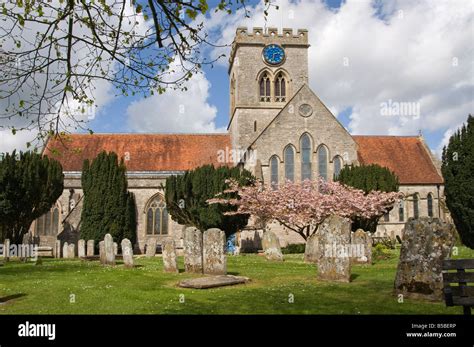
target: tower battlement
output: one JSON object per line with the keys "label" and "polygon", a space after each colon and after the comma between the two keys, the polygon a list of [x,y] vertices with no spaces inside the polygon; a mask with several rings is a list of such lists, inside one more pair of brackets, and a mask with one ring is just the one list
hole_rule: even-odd
{"label": "tower battlement", "polygon": [[274,43],[279,44],[284,47],[287,46],[300,46],[309,47],[308,40],[308,30],[304,29],[298,29],[295,31],[291,28],[284,28],[280,32],[278,28],[272,27],[265,29],[261,27],[254,27],[249,30],[247,27],[238,27],[236,30],[236,34],[233,42],[229,59],[229,67],[232,66],[237,48],[242,45],[252,45],[263,46]]}

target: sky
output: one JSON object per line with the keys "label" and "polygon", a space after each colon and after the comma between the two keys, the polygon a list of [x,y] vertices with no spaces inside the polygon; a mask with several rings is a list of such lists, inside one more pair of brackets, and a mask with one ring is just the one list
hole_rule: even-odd
{"label": "sky", "polygon": [[[303,29],[309,30],[309,85],[351,134],[371,135],[417,135],[421,132],[430,148],[439,156],[450,136],[467,118],[474,109],[474,1],[440,0],[379,1],[351,0],[301,0],[297,1],[279,0],[272,2],[280,8],[272,7],[265,22],[262,1],[251,1],[247,8],[251,11],[251,18],[245,18],[242,10],[229,15],[212,11],[205,17],[201,16],[195,20],[203,21],[211,41],[227,47],[208,49],[204,53],[210,58],[227,54],[211,67],[206,65],[202,74],[195,75],[188,83],[188,91],[171,91],[144,99],[136,97],[114,97],[113,89],[103,86],[97,96],[98,110],[88,126],[97,133],[127,133],[131,132],[156,133],[197,133],[226,132],[229,116],[229,82],[227,73],[229,48],[237,26],[252,26]],[[25,137],[2,131],[0,143],[0,152],[24,148]]]}

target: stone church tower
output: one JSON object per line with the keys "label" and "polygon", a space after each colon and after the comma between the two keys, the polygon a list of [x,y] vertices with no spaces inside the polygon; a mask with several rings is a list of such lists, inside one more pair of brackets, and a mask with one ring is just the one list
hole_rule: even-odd
{"label": "stone church tower", "polygon": [[[254,28],[249,32],[246,27],[239,27],[232,46],[229,62],[230,110],[229,131],[232,137],[232,144],[234,149],[240,148],[244,150],[281,110],[287,102],[308,80],[308,31],[300,29],[295,34],[292,29],[284,29],[281,33],[275,28],[270,28],[265,31],[261,28]],[[264,49],[270,45],[277,45],[284,49],[284,55],[275,61],[266,60]]]}

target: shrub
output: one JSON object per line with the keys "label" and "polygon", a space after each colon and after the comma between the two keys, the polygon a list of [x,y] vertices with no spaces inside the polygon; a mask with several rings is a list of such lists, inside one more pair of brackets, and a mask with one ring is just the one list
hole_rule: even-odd
{"label": "shrub", "polygon": [[291,244],[284,248],[282,248],[282,253],[285,254],[300,254],[305,252],[305,244]]}

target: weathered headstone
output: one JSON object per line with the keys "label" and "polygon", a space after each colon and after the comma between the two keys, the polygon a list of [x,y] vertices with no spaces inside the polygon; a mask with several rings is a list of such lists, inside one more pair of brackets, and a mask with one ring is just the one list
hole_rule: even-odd
{"label": "weathered headstone", "polygon": [[4,259],[7,260],[9,259],[10,255],[10,241],[9,239],[5,239],[4,242],[4,247],[3,251]]}
{"label": "weathered headstone", "polygon": [[104,245],[106,261],[106,265],[115,265],[115,261],[114,244],[112,236],[110,234],[106,234],[104,238]]}
{"label": "weathered headstone", "polygon": [[86,240],[80,239],[78,242],[78,257],[81,258],[85,257],[86,256],[85,241]]}
{"label": "weathered headstone", "polygon": [[73,259],[75,258],[75,245],[76,244],[73,243],[69,244],[68,249],[68,258]]}
{"label": "weathered headstone", "polygon": [[146,256],[149,257],[154,257],[156,253],[157,240],[154,238],[150,238],[147,240],[146,249]]}
{"label": "weathered headstone", "polygon": [[318,279],[330,281],[350,282],[351,273],[350,250],[351,223],[349,219],[333,215],[324,220],[319,226],[317,231],[318,243],[318,252],[317,250],[318,259],[317,263],[318,269]]}
{"label": "weathered headstone", "polygon": [[421,217],[417,219],[411,218],[407,221],[401,247],[400,256],[394,285],[396,293],[415,298],[424,298],[430,300],[441,300],[443,296],[442,264],[445,259],[449,258],[450,253],[455,241],[455,230],[453,225],[439,220],[438,218]]}
{"label": "weathered headstone", "polygon": [[226,275],[227,271],[227,266],[225,250],[226,243],[226,239],[225,232],[217,228],[212,228],[205,231],[203,235],[203,270],[204,274],[217,275]]}
{"label": "weathered headstone", "polygon": [[94,240],[88,240],[87,243],[87,256],[90,257],[94,256],[94,250],[95,244]]}
{"label": "weathered headstone", "polygon": [[106,264],[106,258],[105,245],[105,241],[100,241],[99,244],[99,251],[100,263],[104,265]]}
{"label": "weathered headstone", "polygon": [[63,247],[62,254],[64,259],[65,258],[69,258],[69,246],[68,242],[64,242]]}
{"label": "weathered headstone", "polygon": [[318,239],[316,233],[314,233],[307,239],[304,256],[304,261],[307,263],[317,263],[318,255],[317,257],[318,243]]}
{"label": "weathered headstone", "polygon": [[203,273],[203,237],[202,232],[194,227],[186,227],[184,234],[184,251],[185,271],[193,273]]}
{"label": "weathered headstone", "polygon": [[60,240],[56,240],[54,246],[54,257],[57,258],[61,258],[61,242]]}
{"label": "weathered headstone", "polygon": [[115,257],[116,256],[118,255],[118,245],[115,241],[113,244],[113,249]]}
{"label": "weathered headstone", "polygon": [[268,230],[264,232],[262,240],[262,245],[265,256],[267,260],[278,261],[283,261],[283,255],[281,251],[280,243],[278,237],[272,231]]}
{"label": "weathered headstone", "polygon": [[122,254],[125,267],[132,268],[133,268],[134,264],[133,255],[133,248],[130,240],[126,239],[123,239],[121,243]]}
{"label": "weathered headstone", "polygon": [[173,239],[171,238],[165,238],[162,242],[162,256],[163,262],[164,272],[172,272],[177,273],[179,272],[177,262],[177,258],[176,254],[175,243]]}
{"label": "weathered headstone", "polygon": [[355,232],[351,233],[351,259],[352,263],[357,264],[372,264],[372,239],[369,233],[366,232],[362,229],[357,229]]}

